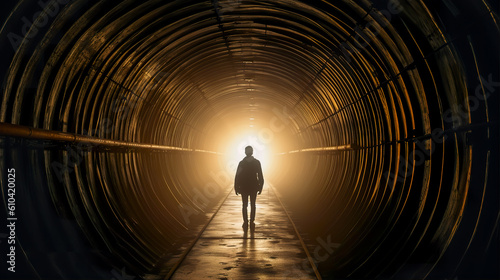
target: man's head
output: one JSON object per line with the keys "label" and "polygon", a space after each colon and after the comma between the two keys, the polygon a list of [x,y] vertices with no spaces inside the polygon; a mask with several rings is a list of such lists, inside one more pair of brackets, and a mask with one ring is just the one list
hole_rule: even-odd
{"label": "man's head", "polygon": [[247,156],[251,156],[253,153],[253,148],[251,146],[247,146],[246,148],[245,146],[245,153]]}

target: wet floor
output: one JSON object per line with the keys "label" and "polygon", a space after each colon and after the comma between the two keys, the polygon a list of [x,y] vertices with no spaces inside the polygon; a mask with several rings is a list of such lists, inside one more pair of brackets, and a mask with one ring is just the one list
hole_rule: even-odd
{"label": "wet floor", "polygon": [[187,256],[173,275],[171,279],[303,279],[316,279],[305,252],[294,230],[292,225],[273,191],[268,187],[257,199],[257,212],[255,227],[242,228],[241,201],[241,196],[230,195]]}

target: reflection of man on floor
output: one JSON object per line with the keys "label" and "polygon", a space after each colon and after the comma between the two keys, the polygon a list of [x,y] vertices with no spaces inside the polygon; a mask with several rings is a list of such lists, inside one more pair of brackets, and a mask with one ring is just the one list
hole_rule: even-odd
{"label": "reflection of man on floor", "polygon": [[242,211],[244,223],[242,227],[247,227],[248,219],[247,209],[248,203],[248,197],[250,197],[251,209],[250,223],[253,225],[255,219],[256,209],[256,200],[257,194],[261,194],[264,182],[260,161],[256,159],[252,156],[253,152],[253,148],[250,146],[246,146],[245,151],[246,157],[240,161],[236,173],[234,186],[236,195],[241,194],[243,205]]}

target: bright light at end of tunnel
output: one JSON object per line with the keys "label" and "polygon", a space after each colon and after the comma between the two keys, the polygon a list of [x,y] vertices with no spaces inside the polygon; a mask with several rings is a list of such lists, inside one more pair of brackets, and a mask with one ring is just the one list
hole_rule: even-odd
{"label": "bright light at end of tunnel", "polygon": [[259,140],[259,137],[250,133],[248,134],[244,134],[237,138],[227,145],[227,149],[225,153],[225,160],[226,170],[233,175],[236,170],[238,164],[245,156],[245,146],[253,146],[253,156],[260,161],[262,166],[264,178],[272,171],[270,167],[272,166],[272,154],[271,147]]}

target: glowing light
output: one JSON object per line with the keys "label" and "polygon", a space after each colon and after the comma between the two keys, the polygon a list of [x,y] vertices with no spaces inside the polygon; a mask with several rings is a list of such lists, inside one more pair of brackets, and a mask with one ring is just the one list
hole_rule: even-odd
{"label": "glowing light", "polygon": [[226,171],[233,175],[236,170],[238,164],[245,156],[244,150],[246,146],[252,146],[254,151],[253,156],[261,162],[262,167],[264,175],[264,178],[266,178],[266,174],[271,171],[269,167],[272,166],[272,152],[270,147],[260,140],[258,136],[248,133],[237,137],[231,144],[227,146],[226,156],[225,158],[227,169]]}

